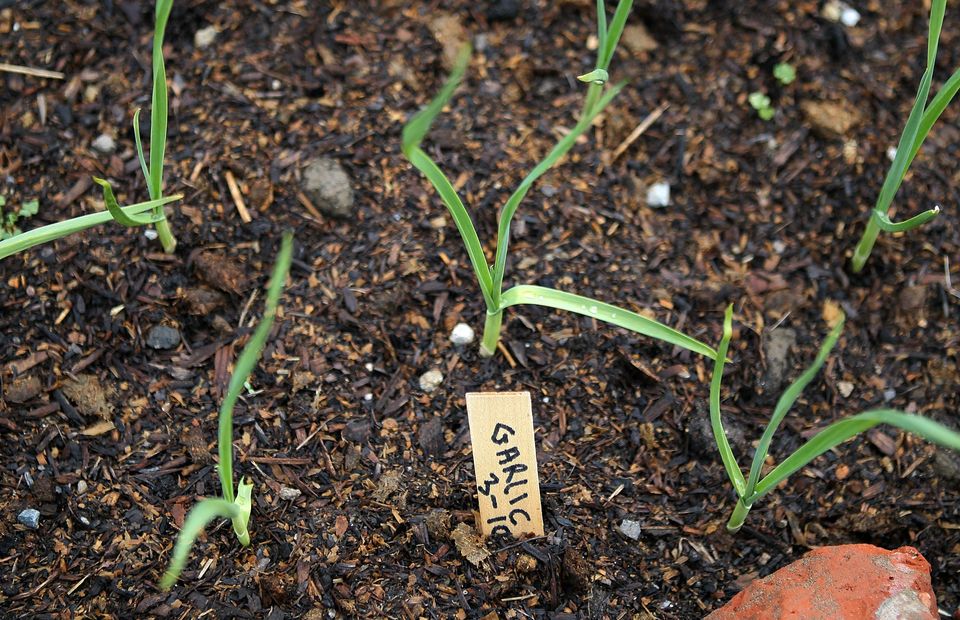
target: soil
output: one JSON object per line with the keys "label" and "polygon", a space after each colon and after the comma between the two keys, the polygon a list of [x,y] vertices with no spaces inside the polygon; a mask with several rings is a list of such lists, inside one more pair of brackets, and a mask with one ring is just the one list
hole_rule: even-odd
{"label": "soil", "polygon": [[[455,14],[476,45],[467,80],[424,144],[465,196],[485,242],[494,238],[497,206],[577,116],[584,89],[573,77],[594,67],[584,43],[594,30],[593,1],[357,2],[176,0],[165,43],[171,103],[166,190],[186,195],[170,212],[180,248],[170,257],[140,231],[104,225],[0,262],[0,433],[0,604],[4,617],[700,618],[746,585],[820,545],[855,542],[917,547],[931,564],[940,608],[951,614],[960,606],[960,478],[954,461],[917,438],[881,427],[819,458],[758,503],[735,537],[723,529],[734,498],[710,435],[706,407],[709,361],[582,317],[527,306],[507,311],[502,350],[491,360],[449,343],[450,329],[461,320],[479,329],[485,312],[457,231],[434,192],[399,152],[401,124],[432,97],[445,76],[443,43],[432,27],[443,13]],[[724,389],[726,421],[744,466],[781,389],[811,361],[839,308],[849,315],[844,337],[774,439],[772,455],[781,459],[815,430],[843,415],[881,406],[923,413],[956,425],[960,401],[960,266],[958,105],[946,112],[894,202],[901,218],[942,201],[946,212],[921,231],[881,238],[864,274],[850,275],[847,260],[877,193],[921,75],[926,32],[923,2],[860,2],[861,23],[850,29],[822,19],[818,2],[637,0],[630,24],[644,24],[652,37],[617,51],[610,75],[630,82],[595,129],[529,194],[515,221],[508,281],[553,286],[647,312],[709,343],[718,342],[724,305],[735,302],[738,322]],[[149,108],[151,7],[131,0],[0,1],[0,58],[8,63],[61,71],[63,81],[0,72],[0,188],[10,206],[38,197],[40,214],[17,224],[26,229],[100,208],[90,175],[108,176],[125,204],[145,199],[129,125],[135,107]],[[534,400],[547,537],[523,541],[473,541],[475,491],[464,409],[465,391],[530,390]],[[171,593],[156,588],[184,515],[201,497],[216,495],[216,413],[234,359],[262,309],[262,291],[283,228],[296,230],[296,257],[278,323],[235,419],[236,470],[256,482],[250,548],[241,548],[226,523],[210,527]],[[301,195],[301,170],[316,155],[337,158],[354,181],[355,213],[345,220],[325,218]],[[959,14],[950,6],[934,84],[960,64]],[[170,351],[145,345],[152,326],[176,327],[183,341]],[[764,357],[773,333],[794,331],[786,363]],[[664,210],[646,207],[646,187],[669,181],[673,204]],[[615,160],[611,156],[638,124],[665,103],[665,113]],[[765,123],[746,101],[756,89],[768,93],[777,114]],[[227,186],[232,173],[253,219],[244,224]],[[421,392],[417,378],[432,367],[445,375],[436,392]],[[771,75],[778,61],[795,65],[799,78],[783,87]],[[194,32],[212,24],[219,32],[211,47],[195,49]],[[42,512],[37,531],[16,523],[27,506]],[[104,132],[117,141],[112,156],[90,146]],[[624,519],[641,524],[637,541],[620,532]]]}

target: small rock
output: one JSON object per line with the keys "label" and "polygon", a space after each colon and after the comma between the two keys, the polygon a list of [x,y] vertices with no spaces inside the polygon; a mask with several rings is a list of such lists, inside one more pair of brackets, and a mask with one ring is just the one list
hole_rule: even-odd
{"label": "small rock", "polygon": [[642,532],[641,524],[639,522],[625,519],[620,525],[619,528],[620,532],[629,538],[634,540],[638,540]]}
{"label": "small rock", "polygon": [[648,189],[646,197],[647,205],[652,208],[661,208],[669,206],[670,202],[670,184],[665,182],[661,182],[651,185]]}
{"label": "small rock", "polygon": [[846,7],[842,9],[840,16],[840,21],[844,26],[853,27],[859,23],[861,16],[859,12],[851,7]]}
{"label": "small rock", "polygon": [[892,400],[896,397],[896,392],[893,388],[889,388],[883,391],[883,395],[884,401],[888,402]]}
{"label": "small rock", "polygon": [[948,449],[937,446],[932,465],[937,475],[948,480],[960,482],[960,455]]}
{"label": "small rock", "polygon": [[801,109],[807,122],[812,126],[813,130],[823,138],[831,139],[844,137],[860,120],[860,113],[845,103],[808,101],[801,102]]}
{"label": "small rock", "polygon": [[442,384],[444,377],[440,370],[436,369],[430,369],[419,378],[419,386],[422,391],[429,393],[433,392],[438,387]]}
{"label": "small rock", "polygon": [[112,154],[116,149],[116,143],[114,139],[107,134],[101,134],[92,142],[92,147],[99,152],[106,155]]}
{"label": "small rock", "polygon": [[317,208],[327,216],[344,218],[350,216],[353,210],[354,202],[354,196],[349,177],[339,162],[327,157],[319,157],[310,161],[304,169],[302,185],[305,193]]}
{"label": "small rock", "polygon": [[82,479],[77,482],[77,495],[85,495],[88,489],[88,485],[85,480]]}
{"label": "small rock", "polygon": [[474,340],[475,334],[474,330],[468,325],[464,323],[458,323],[453,329],[450,336],[450,340],[453,344],[458,346],[470,344]]}
{"label": "small rock", "polygon": [[520,0],[493,0],[487,10],[486,15],[487,19],[492,22],[497,21],[506,21],[514,19],[518,16],[520,9]]}
{"label": "small rock", "polygon": [[848,398],[852,393],[854,389],[854,384],[850,382],[844,381],[840,381],[837,385],[838,389],[840,393],[844,398]]}
{"label": "small rock", "polygon": [[180,335],[177,329],[164,325],[156,325],[150,329],[147,336],[146,343],[151,348],[160,350],[171,349],[177,346],[180,342]]}
{"label": "small rock", "polygon": [[31,529],[37,529],[39,525],[40,512],[36,509],[28,508],[20,512],[17,517],[18,522]]}
{"label": "small rock", "polygon": [[622,34],[622,41],[626,48],[635,54],[651,51],[658,47],[657,41],[651,36],[646,27],[638,23],[626,27]]}
{"label": "small rock", "polygon": [[898,151],[897,147],[893,146],[889,146],[886,151],[886,155],[889,161],[893,162],[896,158]]}
{"label": "small rock", "polygon": [[788,368],[788,357],[789,351],[796,346],[796,333],[793,329],[780,327],[770,333],[763,343],[763,348],[767,366],[767,370],[764,380],[765,389],[777,394],[784,381],[785,374]]}
{"label": "small rock", "polygon": [[342,432],[343,438],[354,443],[365,443],[370,436],[371,432],[371,425],[369,421],[365,419],[354,419],[347,422]]}
{"label": "small rock", "polygon": [[767,620],[776,609],[776,617],[813,619],[852,618],[935,620],[938,616],[935,594],[931,588],[930,566],[917,550],[907,546],[891,551],[865,544],[851,544],[818,548],[766,578],[756,580],[735,596],[723,607],[707,616],[705,620]]}
{"label": "small rock", "polygon": [[215,40],[218,34],[217,29],[212,25],[200,29],[195,32],[194,39],[194,44],[196,48],[203,49],[211,45]]}
{"label": "small rock", "polygon": [[298,489],[284,486],[280,489],[279,494],[280,499],[288,501],[294,500],[298,498],[303,493]]}
{"label": "small rock", "polygon": [[442,418],[435,416],[420,426],[418,433],[418,443],[427,455],[434,456],[442,453],[446,449]]}

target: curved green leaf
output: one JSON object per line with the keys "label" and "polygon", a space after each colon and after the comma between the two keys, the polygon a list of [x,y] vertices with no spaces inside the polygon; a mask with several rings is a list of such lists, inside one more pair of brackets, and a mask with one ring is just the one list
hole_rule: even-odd
{"label": "curved green leaf", "polygon": [[264,313],[257,327],[239,356],[228,384],[227,392],[221,405],[218,418],[218,441],[219,471],[223,497],[231,503],[235,500],[233,485],[232,448],[233,410],[246,382],[259,360],[264,346],[273,324],[278,306],[292,258],[293,240],[291,232],[285,232],[283,237],[268,289]]}
{"label": "curved green leaf", "polygon": [[887,424],[915,434],[932,443],[960,452],[960,434],[934,421],[924,417],[893,410],[883,409],[864,412],[833,423],[812,438],[776,467],[758,483],[755,494],[750,499],[751,503],[774,488],[781,482],[820,455],[842,443],[879,424]]}
{"label": "curved green leaf", "polygon": [[732,324],[733,304],[727,307],[724,315],[723,330],[722,338],[714,359],[714,367],[711,381],[709,397],[709,405],[711,425],[715,441],[728,477],[733,485],[738,497],[743,498],[746,493],[746,483],[728,440],[722,421],[722,414],[720,400],[720,396],[723,372],[732,332]]}
{"label": "curved green leaf", "polygon": [[173,552],[169,567],[161,579],[160,586],[165,591],[170,589],[178,579],[186,563],[189,553],[197,538],[210,522],[217,518],[236,519],[240,510],[236,504],[220,498],[209,498],[201,501],[191,509],[178,536]]}
{"label": "curved green leaf", "polygon": [[[114,217],[110,212],[104,211],[78,217],[41,227],[22,233],[0,242],[0,260],[29,248],[58,239],[94,226],[113,221]],[[182,194],[178,194],[154,200],[123,207],[122,211],[127,215],[138,215],[183,198]]]}
{"label": "curved green leaf", "polygon": [[636,333],[663,341],[689,350],[711,359],[715,358],[716,352],[710,347],[693,338],[659,322],[630,311],[585,297],[545,287],[530,285],[518,285],[504,292],[501,298],[500,310],[517,305],[537,305],[572,312],[586,316],[627,329]]}
{"label": "curved green leaf", "polygon": [[791,384],[779,399],[769,422],[763,433],[755,452],[746,486],[746,495],[752,495],[759,480],[762,466],[767,456],[773,436],[778,429],[784,417],[806,387],[815,377],[822,367],[837,341],[844,327],[845,317],[842,317],[833,328],[822,345],[814,361],[795,382]]}
{"label": "curved green leaf", "polygon": [[149,189],[150,179],[150,173],[145,159],[140,131],[139,120],[141,109],[137,108],[134,113],[133,120],[133,129],[135,140],[135,144],[138,158],[145,181]]}
{"label": "curved green leaf", "polygon": [[876,219],[877,225],[883,231],[892,233],[909,231],[922,225],[932,220],[940,213],[940,206],[936,205],[934,208],[921,213],[913,217],[901,222],[893,222],[886,213],[875,211],[873,215]]}
{"label": "curved green leaf", "polygon": [[108,211],[119,224],[129,227],[139,227],[153,224],[163,218],[152,213],[147,215],[130,215],[124,212],[120,207],[113,192],[111,184],[106,180],[96,177],[92,177],[93,181],[102,187],[104,202]]}

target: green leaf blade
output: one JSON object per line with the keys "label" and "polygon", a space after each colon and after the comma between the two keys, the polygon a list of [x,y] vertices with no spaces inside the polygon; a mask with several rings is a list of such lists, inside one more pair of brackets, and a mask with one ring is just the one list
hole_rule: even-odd
{"label": "green leaf blade", "polygon": [[733,304],[727,307],[724,315],[723,334],[714,359],[714,367],[710,385],[709,404],[711,426],[725,470],[739,498],[743,499],[746,494],[746,482],[728,440],[722,421],[722,413],[720,400],[722,383],[722,377],[730,341],[732,337],[732,326]]}
{"label": "green leaf blade", "polygon": [[181,529],[175,544],[170,564],[163,576],[159,586],[165,591],[169,590],[177,581],[185,565],[190,552],[196,540],[211,521],[218,518],[232,519],[236,518],[239,508],[231,502],[218,498],[209,498],[201,501],[191,509]]}
{"label": "green leaf blade", "polygon": [[713,349],[691,337],[661,323],[638,314],[609,304],[578,295],[550,288],[532,285],[518,285],[504,292],[501,299],[501,310],[514,305],[537,305],[576,313],[624,328],[639,334],[663,341],[713,359],[716,353]]}

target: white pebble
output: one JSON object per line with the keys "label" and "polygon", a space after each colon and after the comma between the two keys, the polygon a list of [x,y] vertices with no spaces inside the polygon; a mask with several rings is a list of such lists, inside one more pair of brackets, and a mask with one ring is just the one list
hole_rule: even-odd
{"label": "white pebble", "polygon": [[373,396],[372,393],[366,393],[363,398],[365,400],[363,401],[369,402],[373,400]]}
{"label": "white pebble", "polygon": [[886,156],[891,162],[895,160],[898,151],[896,147],[890,146],[886,151]]}
{"label": "white pebble", "polygon": [[144,230],[144,237],[152,241],[158,239],[158,234],[156,230],[149,228]]}
{"label": "white pebble", "polygon": [[450,336],[450,341],[455,345],[466,345],[474,341],[475,333],[474,331],[468,324],[460,322],[453,329]]}
{"label": "white pebble", "polygon": [[80,479],[77,483],[77,495],[84,495],[88,489],[88,485],[85,480]]}
{"label": "white pebble", "polygon": [[299,489],[288,487],[282,487],[279,493],[280,498],[284,500],[295,500],[301,495],[301,491]]}
{"label": "white pebble", "polygon": [[437,369],[431,369],[424,373],[419,379],[419,385],[421,390],[428,393],[432,392],[442,384],[444,378],[442,373]]}
{"label": "white pebble", "polygon": [[844,398],[848,398],[852,393],[854,389],[854,384],[850,382],[844,381],[840,381],[837,385],[838,389],[840,393]]}
{"label": "white pebble", "polygon": [[368,372],[372,372],[374,369],[374,364],[372,363],[367,363],[365,364],[365,368]]}
{"label": "white pebble", "polygon": [[116,148],[116,143],[114,139],[107,134],[101,134],[93,141],[92,146],[93,148],[103,154],[112,154]]}
{"label": "white pebble", "polygon": [[893,400],[896,396],[896,392],[893,388],[888,388],[883,392],[883,396],[885,401],[889,401]]}
{"label": "white pebble", "polygon": [[657,208],[667,207],[670,203],[670,184],[665,182],[652,184],[648,189],[646,198],[648,207]]}
{"label": "white pebble", "polygon": [[859,23],[861,16],[858,11],[850,7],[844,7],[840,15],[840,20],[842,24],[848,27],[854,27]]}
{"label": "white pebble", "polygon": [[202,49],[207,47],[213,43],[216,38],[218,33],[215,27],[212,26],[208,26],[197,31],[196,32],[194,38],[194,43],[195,47]]}

